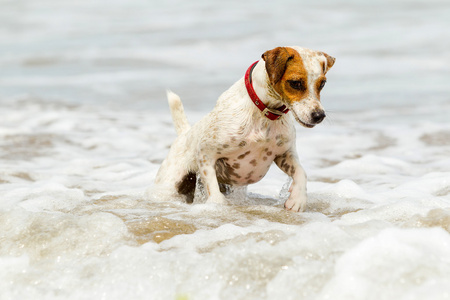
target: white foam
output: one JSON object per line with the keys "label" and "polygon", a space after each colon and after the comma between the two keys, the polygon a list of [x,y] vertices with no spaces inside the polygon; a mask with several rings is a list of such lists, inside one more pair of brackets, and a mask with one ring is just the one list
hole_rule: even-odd
{"label": "white foam", "polygon": [[[288,178],[274,167],[262,181],[250,187],[246,198],[230,198],[229,205],[184,204],[153,194],[150,200],[144,197],[175,134],[168,116],[154,116],[151,121],[143,122],[142,112],[129,109],[115,111],[93,106],[54,109],[45,105],[21,103],[3,107],[7,114],[14,117],[2,121],[3,134],[2,143],[4,168],[1,174],[2,206],[0,221],[2,240],[0,251],[2,294],[12,298],[82,299],[91,297],[117,299],[128,297],[144,300],[149,295],[157,299],[183,298],[218,299],[233,297],[249,298],[325,299],[332,294],[341,299],[352,296],[369,298],[388,285],[382,294],[387,299],[401,295],[406,299],[415,299],[411,289],[421,296],[428,291],[438,299],[447,293],[446,251],[450,218],[445,212],[450,206],[448,197],[450,174],[444,170],[450,165],[444,154],[449,148],[441,134],[448,131],[447,123],[434,123],[430,126],[417,127],[415,120],[405,121],[397,132],[392,124],[384,127],[377,123],[347,124],[345,117],[335,116],[333,124],[312,130],[298,128],[298,148],[309,177],[309,198],[306,212],[301,214],[286,212],[277,196]],[[334,152],[327,129],[340,133]],[[401,156],[413,146],[414,153]],[[442,230],[427,228],[437,226]]]}
{"label": "white foam", "polygon": [[378,234],[365,240],[349,250],[336,261],[333,279],[327,283],[317,298],[322,299],[419,299],[418,297],[423,296],[423,290],[424,286],[430,289],[428,297],[435,299],[446,299],[450,294],[449,280],[450,276],[450,238],[447,232],[441,229],[433,229],[429,230],[419,229],[402,230],[396,229],[386,229]]}

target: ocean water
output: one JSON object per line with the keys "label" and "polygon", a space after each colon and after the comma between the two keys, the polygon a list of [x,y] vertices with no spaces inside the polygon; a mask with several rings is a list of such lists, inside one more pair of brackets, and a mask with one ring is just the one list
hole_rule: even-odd
{"label": "ocean water", "polygon": [[[141,1],[137,0],[93,1],[18,1],[0,0],[0,215],[0,299],[366,299],[450,299],[450,53],[450,3],[446,1],[365,0],[319,1]],[[308,205],[305,213],[286,212],[283,207],[288,178],[274,166],[262,181],[230,197],[228,205],[209,205],[199,198],[192,206],[148,193],[159,167],[176,135],[164,94],[167,87],[180,94],[192,124],[212,109],[218,96],[242,76],[247,68],[266,50],[282,45],[298,45],[323,51],[337,58],[321,98],[329,117],[313,130],[297,126],[297,148],[308,177]]]}

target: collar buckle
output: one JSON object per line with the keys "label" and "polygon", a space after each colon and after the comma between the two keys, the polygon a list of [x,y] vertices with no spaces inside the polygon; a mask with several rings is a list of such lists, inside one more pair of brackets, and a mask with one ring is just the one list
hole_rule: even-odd
{"label": "collar buckle", "polygon": [[267,107],[266,106],[262,112],[262,114],[266,116],[268,118],[270,118],[270,113],[274,115],[275,119],[276,120],[283,116],[280,113],[279,115],[279,111],[271,109]]}

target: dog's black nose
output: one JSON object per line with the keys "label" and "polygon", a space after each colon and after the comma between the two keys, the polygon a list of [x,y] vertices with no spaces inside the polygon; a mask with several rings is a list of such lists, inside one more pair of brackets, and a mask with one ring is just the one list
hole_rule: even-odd
{"label": "dog's black nose", "polygon": [[311,117],[311,119],[314,124],[318,124],[318,123],[322,122],[325,117],[326,116],[324,111],[322,110],[318,110],[320,111],[316,111],[312,112]]}

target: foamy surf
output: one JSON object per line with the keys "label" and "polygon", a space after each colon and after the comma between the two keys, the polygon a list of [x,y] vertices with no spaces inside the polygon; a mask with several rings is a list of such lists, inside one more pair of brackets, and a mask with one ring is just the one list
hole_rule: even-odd
{"label": "foamy surf", "polygon": [[204,205],[201,197],[192,205],[154,195],[145,196],[175,133],[168,113],[144,122],[145,113],[133,110],[111,111],[94,106],[64,107],[35,102],[3,105],[7,118],[0,120],[2,131],[1,214],[1,292],[5,299],[32,298],[71,299],[99,298],[170,299],[181,297],[192,299],[256,298],[325,299],[369,298],[375,293],[383,299],[420,299],[419,295],[432,294],[434,299],[444,299],[449,292],[450,266],[449,262],[450,232],[449,196],[450,176],[449,143],[445,137],[450,131],[449,123],[403,122],[394,129],[360,115],[360,123],[348,124],[345,116],[334,115],[333,124],[326,124],[312,131],[299,128],[297,145],[309,177],[309,198],[306,213],[292,213],[284,210],[280,193],[287,177],[273,166],[261,183],[249,186],[248,191],[229,198],[228,205]]}

